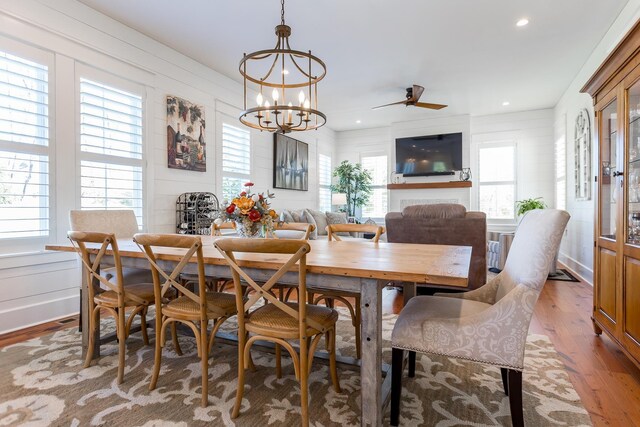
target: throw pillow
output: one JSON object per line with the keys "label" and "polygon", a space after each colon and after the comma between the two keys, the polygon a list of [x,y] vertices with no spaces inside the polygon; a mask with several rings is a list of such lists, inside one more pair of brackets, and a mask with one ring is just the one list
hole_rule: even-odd
{"label": "throw pillow", "polygon": [[[342,212],[336,213],[330,212],[326,212],[326,216],[328,225],[335,224],[347,224],[347,218],[346,213]],[[336,233],[337,235],[342,236],[349,236],[351,235],[347,232],[339,232],[341,233]]]}
{"label": "throw pillow", "polygon": [[283,210],[282,213],[282,219],[283,221],[288,223],[290,222],[294,222],[294,220],[291,214],[288,210]]}
{"label": "throw pillow", "polygon": [[439,218],[443,219],[456,218],[464,218],[466,214],[466,209],[463,205],[455,204],[446,204],[441,204],[414,205],[405,207],[402,213],[404,217],[421,218]]}
{"label": "throw pillow", "polygon": [[326,228],[328,224],[326,215],[322,212],[310,209],[306,209],[305,213],[308,219],[310,216],[315,222],[316,227],[317,235],[328,235]]}
{"label": "throw pillow", "polygon": [[304,216],[304,210],[302,209],[298,209],[300,210],[293,210],[289,211],[291,215],[293,218],[293,222],[298,222],[296,223],[305,222],[303,218]]}
{"label": "throw pillow", "polygon": [[310,234],[309,239],[312,240],[316,240],[318,236],[318,225],[315,220],[313,216],[307,211],[309,210],[304,210],[301,223],[302,222],[311,224],[315,226],[315,228]]}

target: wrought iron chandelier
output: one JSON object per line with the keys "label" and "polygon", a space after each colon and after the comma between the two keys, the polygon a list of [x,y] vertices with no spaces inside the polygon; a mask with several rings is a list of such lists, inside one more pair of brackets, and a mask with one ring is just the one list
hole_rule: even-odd
{"label": "wrought iron chandelier", "polygon": [[[284,133],[317,129],[326,123],[326,116],[318,110],[318,100],[317,83],[326,76],[326,67],[324,62],[312,54],[310,50],[306,52],[291,49],[289,42],[291,28],[285,24],[284,11],[284,0],[281,0],[281,23],[274,28],[278,39],[275,48],[258,51],[244,55],[240,63],[239,70],[244,80],[244,109],[239,118],[242,123],[252,128],[272,132],[280,132]],[[256,106],[248,108],[248,89],[255,89],[258,93],[255,102]]]}

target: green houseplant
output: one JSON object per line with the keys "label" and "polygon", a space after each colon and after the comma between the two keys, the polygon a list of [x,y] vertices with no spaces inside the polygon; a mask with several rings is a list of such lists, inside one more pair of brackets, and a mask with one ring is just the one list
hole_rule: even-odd
{"label": "green houseplant", "polygon": [[332,186],[332,191],[346,194],[347,203],[346,210],[348,216],[355,216],[355,212],[356,208],[362,206],[368,202],[372,192],[372,177],[369,171],[363,168],[361,164],[353,164],[346,160],[334,169],[333,176],[338,178],[338,182]]}
{"label": "green houseplant", "polygon": [[541,197],[537,198],[532,198],[516,201],[516,206],[517,212],[516,212],[518,216],[522,216],[528,211],[536,209],[543,209],[548,207],[544,202]]}

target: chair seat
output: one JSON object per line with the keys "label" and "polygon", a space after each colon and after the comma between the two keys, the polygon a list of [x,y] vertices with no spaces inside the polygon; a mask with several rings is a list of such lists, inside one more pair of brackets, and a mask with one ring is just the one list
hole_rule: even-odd
{"label": "chair seat", "polygon": [[[245,324],[247,331],[270,336],[288,338],[298,337],[299,333],[299,327],[298,320],[284,312],[273,304],[266,304],[252,312],[246,319]],[[321,325],[326,330],[334,326],[337,321],[339,316],[337,311],[326,307],[307,304],[306,313],[309,318]],[[323,332],[308,326],[307,331],[307,335],[314,335]],[[294,310],[298,311],[298,303],[285,303]]]}
{"label": "chair seat", "polygon": [[[153,281],[151,270],[145,269],[139,269],[126,267],[122,267],[122,271],[125,287],[126,287],[143,283],[152,283]],[[117,275],[115,267],[108,267],[101,270],[101,275],[113,283],[117,283]]]}
{"label": "chair seat", "polygon": [[[134,306],[144,304],[149,305],[154,303],[154,285],[149,283],[142,283],[140,284],[135,284],[126,286],[125,293],[125,306]],[[118,294],[114,291],[105,291],[95,296],[94,300],[97,304],[113,306],[118,306]],[[145,301],[142,303],[126,297],[128,294],[132,294]]]}
{"label": "chair seat", "polygon": [[[207,292],[208,318],[214,318],[233,315],[237,313],[235,298],[235,294],[214,292]],[[182,296],[170,302],[162,308],[162,314],[169,317],[182,318],[189,320],[200,318],[200,305],[186,296]]]}
{"label": "chair seat", "polygon": [[447,341],[436,343],[424,339],[423,330],[423,324],[428,321],[429,328],[437,328],[438,320],[449,321],[482,312],[492,306],[486,303],[471,300],[441,296],[417,296],[410,299],[397,318],[392,334],[392,347],[429,353],[447,354]]}

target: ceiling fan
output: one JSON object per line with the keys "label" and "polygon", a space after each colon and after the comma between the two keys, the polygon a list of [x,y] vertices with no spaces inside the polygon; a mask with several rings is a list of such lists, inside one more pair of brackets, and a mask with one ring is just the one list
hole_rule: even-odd
{"label": "ceiling fan", "polygon": [[424,91],[424,87],[418,85],[414,85],[406,89],[406,100],[396,102],[375,107],[372,108],[373,110],[389,106],[396,105],[414,106],[424,108],[438,110],[447,107],[447,105],[430,103],[418,102],[421,96]]}

